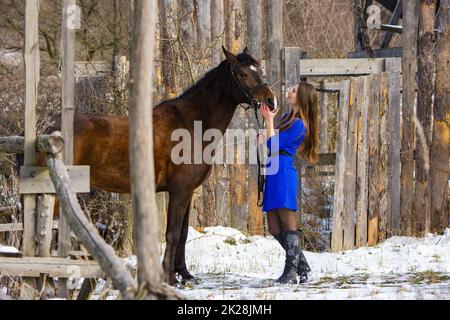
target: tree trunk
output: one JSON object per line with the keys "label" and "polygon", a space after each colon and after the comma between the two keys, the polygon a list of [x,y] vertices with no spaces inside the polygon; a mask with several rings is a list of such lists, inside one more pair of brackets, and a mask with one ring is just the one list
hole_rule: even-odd
{"label": "tree trunk", "polygon": [[138,279],[140,288],[146,291],[145,298],[156,299],[165,298],[158,293],[163,281],[163,275],[158,246],[159,238],[158,216],[155,192],[155,179],[153,155],[153,127],[152,123],[153,75],[154,58],[156,17],[155,2],[148,0],[136,2],[134,21],[133,36],[131,46],[130,102],[129,133],[130,173],[134,215],[134,224],[137,250],[138,268]]}
{"label": "tree trunk", "polygon": [[448,189],[448,182],[450,169],[448,160],[450,156],[450,110],[449,106],[450,96],[450,34],[449,30],[450,24],[450,9],[449,0],[441,0],[440,5],[440,27],[441,31],[437,43],[436,68],[436,88],[434,113],[433,136],[431,152],[431,216],[432,232],[443,232],[449,224]]}
{"label": "tree trunk", "polygon": [[417,41],[418,19],[418,2],[414,0],[412,1],[405,1],[403,8],[403,25],[404,31],[402,36],[403,48],[402,71],[403,69],[403,102],[402,107],[403,121],[402,134],[401,185],[401,211],[402,227],[405,235],[412,235],[414,230],[413,207],[413,184],[414,162],[414,109],[417,65]]}
{"label": "tree trunk", "polygon": [[433,53],[434,45],[434,37],[436,0],[421,0],[419,8],[419,26],[418,49],[418,88],[417,103],[416,158],[415,175],[416,179],[415,186],[414,216],[417,234],[425,234],[430,231],[431,209],[431,200],[429,175],[430,173],[430,165],[429,161],[430,153],[432,113],[433,107],[434,77],[434,57]]}

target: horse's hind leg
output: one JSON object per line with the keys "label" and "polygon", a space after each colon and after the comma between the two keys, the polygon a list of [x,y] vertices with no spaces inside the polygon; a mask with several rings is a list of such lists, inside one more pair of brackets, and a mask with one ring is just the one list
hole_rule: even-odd
{"label": "horse's hind leg", "polygon": [[171,285],[177,284],[176,273],[176,269],[175,265],[178,246],[180,240],[183,223],[187,208],[191,201],[192,197],[192,192],[184,192],[180,193],[169,193],[169,202],[166,237],[166,247],[163,265],[165,277],[165,281]]}
{"label": "horse's hind leg", "polygon": [[185,250],[189,227],[189,220],[190,216],[191,202],[187,206],[183,222],[180,239],[178,245],[176,256],[175,267],[176,267],[176,271],[182,278],[183,283],[190,282],[190,281],[195,282],[194,276],[192,276],[188,270],[186,265]]}

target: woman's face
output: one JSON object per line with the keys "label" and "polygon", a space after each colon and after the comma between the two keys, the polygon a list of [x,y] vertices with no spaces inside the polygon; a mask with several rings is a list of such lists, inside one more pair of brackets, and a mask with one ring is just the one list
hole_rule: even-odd
{"label": "woman's face", "polygon": [[287,93],[287,101],[291,106],[295,106],[297,103],[297,94],[298,86],[296,86],[288,88]]}

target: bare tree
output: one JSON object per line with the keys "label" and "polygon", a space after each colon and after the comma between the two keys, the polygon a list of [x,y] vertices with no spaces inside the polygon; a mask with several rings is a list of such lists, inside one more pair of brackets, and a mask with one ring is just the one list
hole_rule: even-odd
{"label": "bare tree", "polygon": [[168,298],[163,289],[163,273],[158,249],[159,237],[159,227],[155,191],[155,179],[153,153],[153,122],[152,118],[153,90],[153,73],[155,41],[156,13],[155,2],[151,0],[135,1],[133,36],[131,44],[130,105],[130,120],[129,143],[131,184],[134,213],[134,220],[138,265],[138,279],[140,288],[147,299],[157,299]]}

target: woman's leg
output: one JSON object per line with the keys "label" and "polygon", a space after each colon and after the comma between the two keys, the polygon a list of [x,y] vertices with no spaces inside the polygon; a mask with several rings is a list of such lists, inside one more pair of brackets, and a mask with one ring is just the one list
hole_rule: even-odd
{"label": "woman's leg", "polygon": [[277,236],[283,231],[281,228],[281,223],[279,219],[278,213],[275,211],[271,211],[267,213],[268,226],[269,232],[272,236],[276,237]]}
{"label": "woman's leg", "polygon": [[299,247],[298,249],[299,251],[298,263],[297,272],[300,277],[300,282],[306,282],[308,273],[312,270],[311,269],[301,249],[300,242],[301,235],[301,231],[297,229],[297,217],[296,212],[286,209],[281,209],[276,212],[280,221],[281,227],[283,232],[291,233],[291,237],[298,237]]}
{"label": "woman's leg", "polygon": [[295,211],[292,211],[288,209],[281,209],[277,210],[277,216],[280,222],[282,231],[297,231],[297,216]]}

